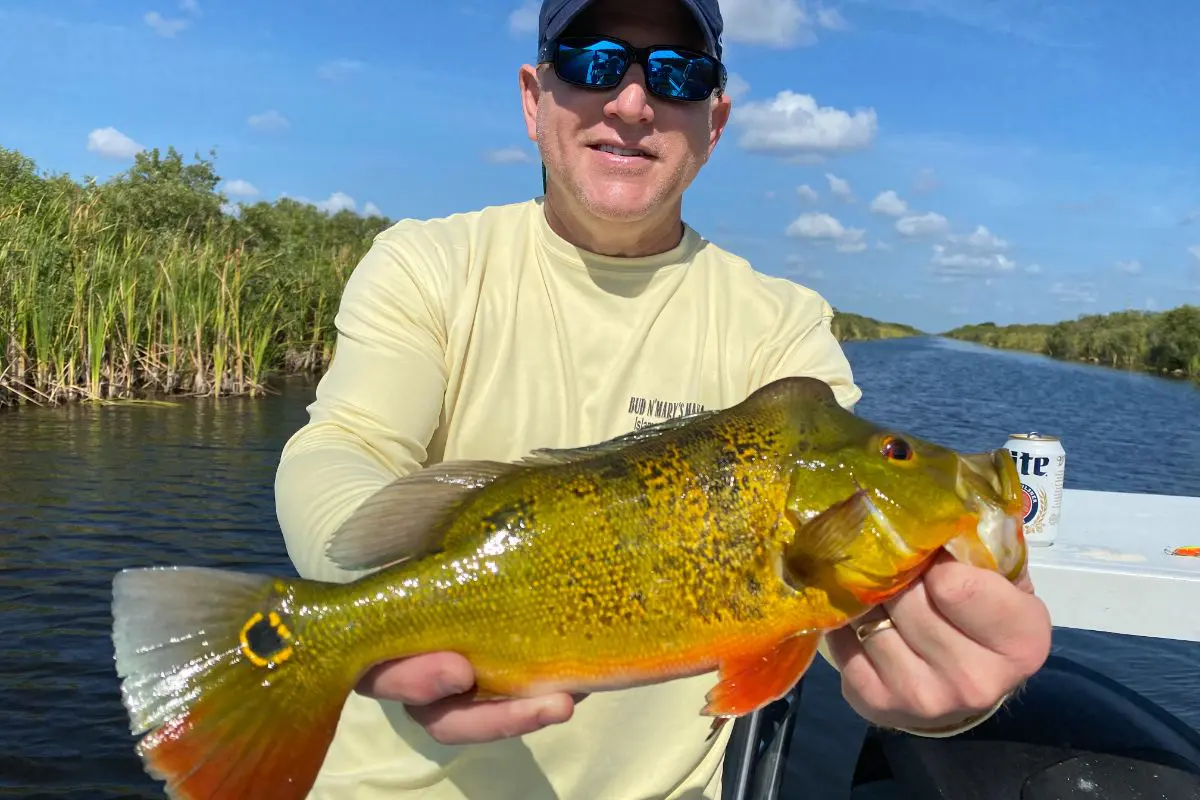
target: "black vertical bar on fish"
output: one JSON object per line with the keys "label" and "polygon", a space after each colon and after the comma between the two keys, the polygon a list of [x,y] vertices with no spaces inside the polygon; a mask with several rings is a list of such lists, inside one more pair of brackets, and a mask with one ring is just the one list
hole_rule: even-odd
{"label": "black vertical bar on fish", "polygon": [[727,747],[723,765],[722,800],[775,800],[779,797],[802,691],[803,678],[786,696],[736,721]]}

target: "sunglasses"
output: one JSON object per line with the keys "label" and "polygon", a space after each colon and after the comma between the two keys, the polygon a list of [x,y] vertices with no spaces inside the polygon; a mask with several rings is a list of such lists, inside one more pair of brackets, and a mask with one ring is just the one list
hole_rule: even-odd
{"label": "sunglasses", "polygon": [[617,87],[633,64],[641,64],[646,76],[646,88],[653,95],[669,100],[695,102],[707,99],[715,90],[725,88],[726,69],[716,58],[702,52],[666,45],[656,45],[640,48],[614,37],[604,36],[563,37],[545,46],[539,62],[552,64],[557,76],[566,83],[585,88],[603,90]]}

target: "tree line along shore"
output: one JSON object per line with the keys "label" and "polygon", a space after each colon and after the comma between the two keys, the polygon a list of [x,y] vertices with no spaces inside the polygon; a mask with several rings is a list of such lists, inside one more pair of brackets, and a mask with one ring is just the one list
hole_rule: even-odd
{"label": "tree line along shore", "polygon": [[[39,172],[31,158],[0,146],[0,405],[51,404],[76,400],[109,400],[161,395],[259,395],[271,376],[322,372],[332,355],[335,339],[334,317],[343,285],[376,234],[393,224],[383,216],[363,216],[347,210],[331,214],[292,199],[243,204],[238,214],[229,214],[211,153],[189,163],[173,148],[140,152],[129,169],[102,182]],[[1169,371],[1200,372],[1200,321],[1189,328],[1146,316],[1142,334],[1120,353],[1138,352]],[[851,341],[925,335],[917,329],[838,310],[832,326],[839,341]],[[978,342],[1010,347],[1010,329],[984,325]],[[1023,348],[1045,353],[1043,341],[1033,336]],[[969,340],[974,334],[969,326],[946,334]]]}
{"label": "tree line along shore", "polygon": [[1003,349],[1017,350],[1046,355],[1057,359],[1097,364],[1120,369],[1139,371],[1200,381],[1200,305],[1183,305],[1169,310],[1158,312],[1129,310],[1105,314],[1082,315],[1076,319],[1049,324],[1025,324],[998,326],[991,322],[959,327],[942,334],[947,337]]}

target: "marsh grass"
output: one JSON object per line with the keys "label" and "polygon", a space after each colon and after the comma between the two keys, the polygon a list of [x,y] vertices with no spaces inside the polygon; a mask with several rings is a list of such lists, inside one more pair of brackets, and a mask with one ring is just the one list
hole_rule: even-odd
{"label": "marsh grass", "polygon": [[272,371],[320,371],[328,363],[334,343],[333,313],[344,281],[366,247],[320,244],[270,248],[249,246],[233,227],[218,221],[202,232],[145,230],[127,224],[95,194],[66,191],[29,202],[0,202],[0,406],[16,403],[51,404],[76,400],[100,401],[177,394],[204,396],[262,394]]}

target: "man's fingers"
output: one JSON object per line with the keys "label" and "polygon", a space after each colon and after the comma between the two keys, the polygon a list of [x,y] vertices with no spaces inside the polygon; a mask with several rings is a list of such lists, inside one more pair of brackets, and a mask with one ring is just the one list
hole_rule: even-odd
{"label": "man's fingers", "polygon": [[[853,707],[855,696],[861,697],[868,705],[878,710],[889,707],[893,704],[893,695],[857,638],[854,628],[864,620],[860,620],[852,625],[830,631],[824,636],[841,675],[844,694]],[[874,619],[883,615],[872,612],[864,619]]]}
{"label": "man's fingers", "polygon": [[477,701],[468,696],[455,696],[428,705],[409,707],[408,712],[435,740],[445,744],[463,744],[478,743],[527,734],[553,724],[565,722],[573,715],[574,703],[570,694],[558,693],[531,698]]}
{"label": "man's fingers", "polygon": [[474,684],[474,675],[470,663],[460,654],[449,652],[438,652],[418,655],[377,665],[367,672],[358,685],[357,692],[371,697],[399,702],[409,705],[421,706],[468,691]]}
{"label": "man's fingers", "polygon": [[924,577],[924,587],[932,603],[944,617],[968,637],[989,650],[1010,658],[1025,652],[1038,652],[1049,649],[1049,614],[1042,600],[1033,593],[1011,583],[996,573],[971,567],[951,560],[934,564]]}
{"label": "man's fingers", "polygon": [[964,634],[932,601],[925,580],[915,582],[883,605],[903,636],[904,644],[936,671],[951,675],[971,664],[977,665],[995,657],[993,653]]}

